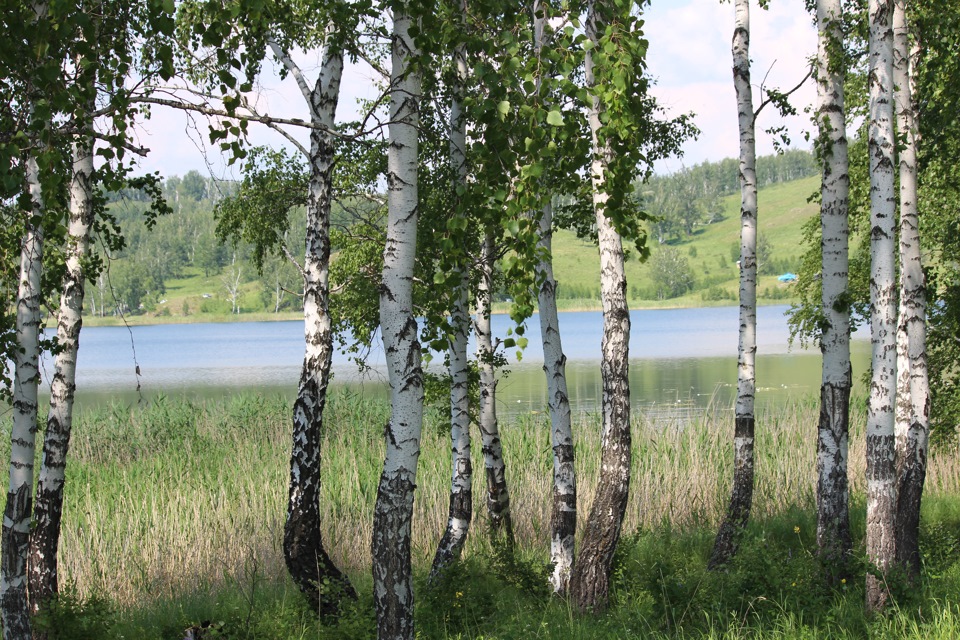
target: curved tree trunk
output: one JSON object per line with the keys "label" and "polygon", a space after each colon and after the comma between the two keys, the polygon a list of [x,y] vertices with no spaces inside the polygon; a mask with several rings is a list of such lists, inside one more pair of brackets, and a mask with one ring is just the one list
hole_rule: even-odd
{"label": "curved tree trunk", "polygon": [[[600,280],[603,311],[603,327],[601,371],[602,379],[602,416],[601,471],[597,489],[581,544],[581,549],[573,567],[569,586],[572,603],[578,610],[599,612],[607,607],[613,558],[619,539],[629,493],[631,466],[631,450],[629,372],[630,317],[626,297],[627,290],[621,237],[614,227],[607,211],[608,196],[605,192],[605,175],[612,153],[608,145],[600,145],[601,114],[602,106],[598,97],[594,96],[588,115],[592,135],[593,161],[591,167],[593,187],[593,199],[600,251]],[[597,7],[591,2],[588,8],[586,35],[596,45],[604,27],[597,13]],[[585,78],[588,88],[595,85],[593,56],[586,51]]]}
{"label": "curved tree trunk", "polygon": [[385,430],[386,452],[374,510],[372,550],[374,591],[379,639],[411,639],[415,637],[413,614],[414,606],[411,566],[411,522],[422,425],[424,395],[418,327],[413,311],[412,289],[416,252],[418,213],[418,140],[420,76],[410,63],[417,54],[411,33],[413,21],[404,2],[393,11],[393,28],[388,165],[388,217],[380,300],[381,328],[389,376],[391,399],[391,416]]}
{"label": "curved tree trunk", "polygon": [[9,487],[2,527],[2,551],[0,555],[0,619],[2,623],[4,640],[21,640],[31,637],[27,585],[27,561],[31,525],[35,446],[37,424],[39,368],[39,341],[41,314],[41,279],[43,252],[43,230],[28,218],[40,218],[43,208],[39,169],[33,157],[25,163],[33,210],[24,214],[26,230],[21,246],[20,281],[16,303],[16,340],[19,347],[15,352]]}
{"label": "curved tree trunk", "polygon": [[90,231],[93,221],[93,137],[88,135],[73,144],[73,168],[70,195],[70,211],[66,255],[66,269],[63,279],[58,320],[57,339],[60,349],[55,358],[55,370],[50,389],[50,404],[43,446],[42,461],[36,492],[34,511],[35,521],[31,535],[28,561],[30,605],[33,614],[58,593],[58,552],[64,495],[63,491],[72,424],[74,395],[76,387],[76,368],[82,319],[85,277],[83,263],[88,248]]}
{"label": "curved tree trunk", "polygon": [[919,530],[921,500],[925,477],[929,432],[930,395],[925,346],[926,340],[926,302],[925,281],[921,263],[917,194],[917,137],[911,69],[911,50],[905,0],[895,0],[894,21],[894,78],[897,125],[903,144],[899,154],[900,203],[900,329],[906,338],[906,358],[898,361],[898,376],[906,376],[905,398],[898,397],[898,406],[902,401],[906,408],[906,420],[898,420],[896,437],[898,490],[896,528],[896,550],[898,562],[912,579],[918,579],[920,571]]}
{"label": "curved tree trunk", "polygon": [[852,547],[849,514],[848,460],[849,406],[851,381],[849,305],[846,301],[848,282],[848,196],[849,192],[848,147],[845,130],[843,69],[833,53],[842,47],[842,10],[840,0],[818,0],[817,11],[819,37],[817,65],[819,152],[821,157],[822,307],[826,321],[821,339],[822,363],[821,401],[817,446],[817,537],[818,551],[828,584],[834,585],[849,577],[849,564]]}
{"label": "curved tree trunk", "polygon": [[870,59],[868,84],[870,100],[869,148],[871,187],[871,314],[872,371],[866,433],[867,495],[866,550],[868,561],[877,569],[866,574],[866,604],[868,611],[878,611],[886,605],[889,595],[884,577],[895,559],[896,483],[894,457],[894,407],[896,395],[896,324],[895,225],[896,203],[894,188],[894,159],[895,147],[892,100],[893,90],[892,67],[892,0],[870,0]]}
{"label": "curved tree trunk", "polygon": [[[554,593],[561,596],[566,595],[574,561],[577,512],[573,438],[571,416],[565,369],[566,358],[563,354],[556,299],[557,286],[552,267],[552,239],[553,209],[549,199],[540,211],[538,248],[542,257],[536,268],[537,281],[541,283],[538,292],[538,307],[544,358],[543,367],[546,379],[553,455],[553,481],[551,527],[551,548],[550,557],[553,568],[550,580]],[[539,59],[543,44],[545,21],[540,0],[533,0],[534,44]],[[543,78],[537,77],[538,92]]]}
{"label": "curved tree trunk", "polygon": [[754,477],[754,420],[756,335],[756,278],[757,202],[755,136],[755,119],[750,81],[749,38],[750,32],[748,0],[736,0],[736,24],[733,40],[733,74],[737,98],[740,139],[741,232],[738,388],[735,414],[733,486],[726,516],[718,532],[708,565],[712,569],[726,564],[736,552],[740,536],[749,518],[752,504]]}
{"label": "curved tree trunk", "polygon": [[[330,249],[329,228],[334,151],[332,137],[324,130],[315,129],[311,131],[309,196],[307,206],[306,245],[304,264],[304,318],[305,352],[293,415],[293,434],[287,516],[284,529],[284,554],[287,567],[294,581],[310,602],[313,609],[323,615],[336,614],[342,596],[357,597],[348,578],[336,567],[324,549],[320,525],[321,447],[323,428],[323,413],[327,397],[333,344],[332,324],[329,309],[329,267]],[[333,128],[343,66],[342,51],[327,43],[320,77],[309,96],[312,121]]]}
{"label": "curved tree trunk", "polygon": [[491,317],[494,266],[496,258],[495,239],[492,231],[487,229],[481,251],[480,268],[480,280],[477,293],[475,329],[477,344],[477,357],[480,374],[479,424],[486,476],[487,496],[487,510],[490,521],[490,532],[495,545],[501,546],[508,552],[512,552],[514,545],[514,536],[508,487],[496,412],[496,393],[497,381],[494,360],[495,354],[492,338]]}
{"label": "curved tree trunk", "polygon": [[[454,334],[449,342],[449,353],[452,471],[451,488],[447,526],[436,552],[430,574],[431,579],[436,578],[448,564],[459,558],[468,533],[472,517],[472,471],[469,404],[469,366],[467,352],[470,327],[469,304],[470,281],[468,269],[462,269],[460,282],[450,319]],[[464,45],[457,45],[454,55],[457,76],[451,107],[450,163],[458,184],[465,184],[467,170],[465,154],[466,146],[466,130],[461,98],[467,71]],[[466,14],[466,1],[462,0],[461,7]],[[459,210],[453,215],[463,215]]]}

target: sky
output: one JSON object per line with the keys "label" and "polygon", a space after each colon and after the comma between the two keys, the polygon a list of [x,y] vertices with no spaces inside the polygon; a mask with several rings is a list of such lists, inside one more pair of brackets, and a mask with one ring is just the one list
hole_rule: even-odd
{"label": "sky", "polygon": [[[671,173],[686,166],[738,156],[737,110],[732,78],[731,40],[734,22],[734,4],[717,0],[654,0],[645,15],[644,31],[649,41],[648,71],[657,81],[652,91],[673,116],[692,112],[701,131],[699,138],[685,143],[683,158],[671,158],[656,165],[657,173]],[[760,84],[785,91],[795,86],[806,74],[808,61],[816,53],[816,31],[801,0],[774,0],[765,12],[752,2],[750,47],[755,108],[761,101]],[[141,163],[142,171],[159,171],[165,178],[195,170],[218,177],[239,178],[236,167],[227,167],[224,159],[207,142],[207,121],[175,110],[154,106],[151,119],[139,126],[139,142],[152,151]],[[257,100],[274,115],[306,119],[304,101],[292,77],[281,82],[274,72],[262,82]],[[337,120],[352,120],[358,116],[357,100],[376,97],[372,69],[349,64],[344,73]],[[800,114],[787,120],[793,147],[809,148],[803,133],[810,130],[810,116],[803,110],[814,103],[816,91],[812,79],[791,97]],[[758,118],[757,152],[760,156],[774,152],[771,138],[762,130],[779,124],[779,116],[771,105]],[[286,145],[278,135],[251,123],[252,144]],[[299,62],[311,84],[320,66],[316,55],[306,55]],[[305,141],[305,131],[296,136]]]}

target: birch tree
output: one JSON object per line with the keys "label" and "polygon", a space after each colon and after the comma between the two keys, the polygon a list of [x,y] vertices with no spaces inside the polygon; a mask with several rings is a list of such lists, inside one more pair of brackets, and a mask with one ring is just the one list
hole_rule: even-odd
{"label": "birch tree", "polygon": [[757,240],[757,193],[755,163],[755,118],[750,80],[749,40],[750,36],[750,15],[749,0],[735,0],[736,15],[732,49],[734,83],[737,97],[740,144],[739,170],[741,191],[741,234],[740,245],[738,383],[735,416],[733,486],[726,516],[717,535],[708,565],[713,568],[727,563],[736,551],[739,535],[748,520],[752,504],[754,476],[754,405],[755,395]]}
{"label": "birch tree", "polygon": [[[334,154],[332,134],[343,68],[342,33],[338,32],[331,17],[324,34],[321,72],[312,88],[288,52],[276,40],[270,39],[270,47],[295,79],[308,106],[312,124],[319,125],[311,131],[307,157],[310,169],[307,204],[306,246],[303,265],[304,289],[304,329],[305,351],[293,414],[293,444],[291,455],[287,517],[284,529],[284,553],[288,569],[300,588],[322,613],[331,613],[338,605],[341,593],[354,597],[355,593],[348,579],[334,564],[324,549],[319,516],[321,445],[323,429],[323,415],[329,382],[333,340],[329,303],[330,216]],[[328,579],[335,585],[334,593],[320,587]]]}
{"label": "birch tree", "polygon": [[[754,485],[754,446],[755,418],[756,302],[758,233],[757,229],[756,124],[758,116],[767,105],[773,105],[781,115],[796,115],[796,110],[789,104],[789,97],[801,87],[810,76],[811,71],[794,87],[785,92],[760,86],[765,95],[759,106],[754,109],[750,73],[749,43],[750,37],[750,17],[749,0],[735,0],[735,25],[732,46],[734,84],[737,98],[739,137],[740,141],[739,180],[741,191],[741,218],[740,241],[738,382],[735,412],[733,485],[726,515],[716,536],[708,567],[717,568],[727,563],[736,552],[741,534],[750,516]],[[768,3],[761,1],[760,6],[765,9]]]}
{"label": "birch tree", "polygon": [[480,278],[477,291],[475,328],[477,357],[480,372],[479,425],[485,468],[487,495],[486,501],[491,533],[494,541],[510,552],[514,545],[514,537],[509,494],[506,478],[506,470],[500,438],[496,409],[496,390],[497,386],[496,363],[497,355],[492,335],[491,320],[495,265],[497,257],[496,233],[492,227],[488,227],[484,236],[479,263]]}
{"label": "birch tree", "polygon": [[[600,283],[603,312],[603,335],[601,348],[602,406],[601,474],[578,557],[573,567],[570,582],[570,595],[575,607],[582,611],[598,611],[606,608],[608,602],[610,574],[628,498],[631,464],[630,401],[628,373],[629,361],[630,316],[626,301],[626,283],[622,239],[613,221],[618,212],[607,210],[611,203],[608,181],[614,151],[608,137],[613,135],[603,126],[605,87],[598,82],[595,65],[613,62],[600,56],[599,45],[612,42],[615,26],[629,29],[629,7],[627,16],[615,12],[612,5],[598,0],[588,3],[585,27],[587,41],[592,45],[585,54],[585,83],[592,94],[588,114],[593,150],[591,168],[594,209],[600,253]],[[628,25],[616,24],[623,19]]]}
{"label": "birch tree", "polygon": [[[557,282],[554,277],[552,262],[553,206],[548,200],[541,208],[539,223],[539,240],[540,259],[537,265],[538,305],[544,361],[543,368],[546,378],[553,456],[553,484],[551,518],[551,542],[550,559],[552,567],[551,586],[557,595],[566,595],[574,558],[577,510],[572,423],[565,371],[566,357],[563,353],[556,299]],[[533,1],[534,53],[538,60],[542,57],[546,24],[545,6],[538,0]],[[543,77],[537,74],[537,92],[542,91]]]}
{"label": "birch tree", "polygon": [[[457,268],[459,279],[453,298],[453,307],[450,312],[451,333],[448,339],[448,368],[450,379],[451,466],[451,487],[447,526],[436,551],[430,577],[437,577],[449,563],[459,558],[472,520],[472,472],[469,400],[469,363],[467,355],[469,331],[470,271],[463,263]],[[459,41],[453,49],[453,84],[451,91],[449,157],[454,193],[465,193],[467,180],[466,137],[466,119],[462,104],[467,76],[466,45]],[[468,9],[466,0],[457,3],[461,12],[460,25],[465,28],[463,19]],[[463,212],[454,210],[453,216],[463,215]],[[462,206],[462,197],[457,204]]]}
{"label": "birch tree", "polygon": [[866,575],[866,605],[869,612],[883,609],[889,597],[885,576],[895,560],[895,522],[897,503],[897,487],[895,474],[894,409],[896,398],[896,305],[895,242],[896,199],[894,189],[894,161],[895,147],[893,113],[893,63],[892,0],[869,0],[869,140],[871,212],[871,274],[870,278],[872,367],[866,434],[867,490],[866,550],[868,562],[875,568]]}
{"label": "birch tree", "polygon": [[92,123],[88,123],[86,132],[73,143],[73,171],[69,199],[69,221],[66,252],[66,270],[62,280],[57,330],[58,351],[55,360],[55,371],[50,386],[50,403],[43,445],[42,463],[36,490],[35,510],[36,518],[31,532],[28,563],[31,612],[36,613],[40,607],[58,593],[58,553],[66,466],[72,425],[73,407],[86,274],[84,266],[94,215],[93,173],[94,169]]}
{"label": "birch tree", "polygon": [[417,323],[413,313],[412,289],[416,251],[418,211],[418,118],[420,90],[420,73],[411,61],[419,54],[411,33],[414,23],[409,3],[398,2],[393,8],[392,52],[387,183],[388,193],[388,222],[380,296],[380,323],[388,369],[391,401],[391,415],[385,429],[386,453],[375,504],[372,546],[374,593],[379,638],[414,638],[413,599],[411,564],[411,523],[423,414],[423,378]]}
{"label": "birch tree", "polygon": [[[308,3],[291,5],[252,3],[248,8],[247,29],[240,32],[230,20],[223,20],[218,6],[198,3],[184,22],[193,32],[196,45],[223,41],[220,50],[231,52],[208,76],[214,86],[237,88],[222,97],[226,115],[247,122],[260,122],[279,130],[306,158],[306,223],[305,254],[298,266],[303,277],[305,350],[296,399],[294,403],[288,503],[284,534],[284,555],[289,572],[314,609],[325,615],[337,613],[341,599],[357,595],[347,576],[336,567],[324,548],[320,517],[321,445],[333,347],[333,325],[329,308],[330,224],[337,139],[342,136],[335,123],[346,49],[357,51],[357,29],[370,7],[337,2],[319,8]],[[277,194],[272,188],[301,173],[295,168],[283,176],[284,168],[294,167],[282,156],[273,155],[250,176],[253,198],[221,202],[218,235],[252,241],[257,247],[258,268],[262,268],[265,251],[283,252],[288,208],[302,201],[298,194],[286,192],[302,182],[295,178]],[[282,124],[306,125],[309,131],[309,146],[304,146],[279,126],[279,121],[257,112],[242,95],[260,70],[263,59],[238,53],[242,48],[251,51],[270,50],[282,69],[282,74],[294,78],[310,117],[306,122],[288,121]],[[321,66],[312,84],[291,53],[300,48],[321,50]],[[230,76],[232,55],[245,59],[245,83]],[[225,129],[212,129],[211,138],[215,140],[242,133],[242,127],[230,125]],[[284,203],[271,212],[263,205],[276,204],[279,196]],[[200,105],[196,110],[214,115],[215,110]]]}
{"label": "birch tree", "polygon": [[31,205],[25,217],[36,222],[26,222],[20,253],[20,282],[16,302],[16,341],[19,347],[14,356],[13,424],[11,432],[11,451],[9,485],[2,533],[2,572],[0,576],[0,611],[5,639],[22,639],[30,636],[27,587],[27,559],[31,521],[35,441],[37,418],[37,388],[39,380],[41,279],[44,234],[40,222],[43,218],[43,197],[39,167],[35,158],[29,156],[26,160],[26,175]]}
{"label": "birch tree", "polygon": [[849,401],[851,384],[850,339],[850,304],[848,291],[848,196],[849,192],[848,149],[845,129],[842,9],[840,0],[820,0],[817,4],[818,46],[817,69],[817,125],[819,129],[817,144],[822,169],[821,196],[822,309],[825,317],[820,341],[822,353],[821,407],[817,444],[817,541],[820,558],[827,573],[828,583],[834,584],[848,575],[846,568],[852,549],[848,502]]}
{"label": "birch tree", "polygon": [[896,421],[896,468],[898,480],[895,547],[898,561],[912,579],[918,579],[920,571],[919,528],[921,498],[924,484],[929,436],[930,393],[926,356],[926,284],[922,268],[918,212],[917,145],[912,68],[913,56],[906,0],[895,0],[893,16],[893,67],[894,101],[899,144],[899,201],[900,211],[899,234],[900,276],[898,341],[904,340],[903,358],[898,344],[897,370],[898,374],[897,407],[904,407],[903,415],[898,415]]}

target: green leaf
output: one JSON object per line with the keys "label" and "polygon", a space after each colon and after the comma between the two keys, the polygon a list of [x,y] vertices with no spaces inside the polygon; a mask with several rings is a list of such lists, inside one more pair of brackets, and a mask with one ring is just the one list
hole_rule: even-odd
{"label": "green leaf", "polygon": [[499,102],[497,106],[497,110],[500,116],[501,120],[506,117],[510,110],[510,101],[504,100]]}
{"label": "green leaf", "polygon": [[564,121],[563,116],[559,110],[553,110],[548,113],[546,120],[547,124],[554,126],[563,126]]}

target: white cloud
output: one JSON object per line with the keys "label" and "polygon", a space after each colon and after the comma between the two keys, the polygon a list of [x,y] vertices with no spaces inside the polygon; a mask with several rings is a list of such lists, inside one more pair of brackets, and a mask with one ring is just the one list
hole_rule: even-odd
{"label": "white cloud", "polygon": [[[658,171],[673,171],[685,165],[739,155],[735,99],[732,83],[730,44],[733,30],[734,5],[716,0],[662,0],[654,2],[645,16],[644,30],[649,41],[648,70],[658,80],[654,92],[674,114],[694,112],[702,135],[684,146],[685,158],[661,163]],[[765,11],[754,4],[751,8],[751,50],[755,106],[760,100],[759,84],[766,78],[767,86],[785,90],[794,87],[806,72],[808,58],[815,53],[816,33],[802,3],[777,0]],[[152,120],[144,123],[141,143],[152,149],[151,156],[142,163],[144,169],[168,175],[182,174],[192,169],[207,171],[202,149],[206,149],[214,174],[236,176],[236,171],[225,169],[225,160],[208,144],[206,120],[197,116],[193,125],[184,113],[156,107]],[[265,76],[258,98],[274,115],[306,119],[306,110],[299,89],[291,76],[281,81],[275,71]],[[358,119],[357,98],[376,98],[375,72],[365,65],[350,65],[345,69],[337,120],[344,121]],[[809,117],[801,111],[815,100],[815,86],[810,79],[792,100],[801,115],[788,119],[793,145],[806,146],[801,133],[810,128]],[[773,109],[766,109],[759,118],[757,138],[759,154],[772,153],[772,141],[762,130],[779,123],[780,118]],[[261,126],[251,125],[251,140],[254,144],[289,145],[283,138]],[[300,54],[297,61],[312,83],[320,68],[316,53]],[[306,130],[294,134],[305,144]]]}
{"label": "white cloud", "polygon": [[[671,3],[654,3],[646,16],[645,32],[649,40],[648,70],[659,81],[653,92],[675,114],[694,112],[701,131],[699,139],[684,145],[685,157],[680,161],[675,159],[659,164],[658,171],[674,171],[685,165],[737,156],[739,152],[735,95],[732,82],[732,61],[730,49],[734,23],[733,5],[715,0],[687,0]],[[816,50],[816,32],[801,2],[772,2],[767,12],[751,5],[751,37],[750,48],[755,109],[763,98],[759,87],[766,75],[766,86],[785,91],[795,86],[807,72],[807,60]],[[809,118],[802,110],[815,101],[816,89],[811,79],[790,98],[800,115],[786,119],[794,146],[807,146],[801,134],[809,128]],[[765,108],[758,119],[757,150],[759,154],[773,153],[772,139],[762,131],[780,123],[780,116],[771,108]]]}

